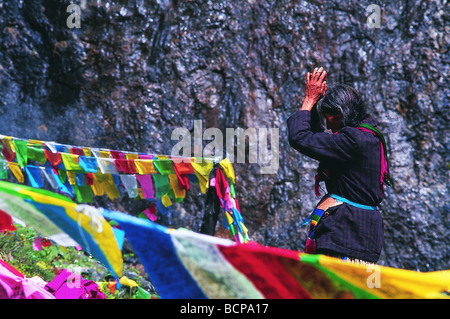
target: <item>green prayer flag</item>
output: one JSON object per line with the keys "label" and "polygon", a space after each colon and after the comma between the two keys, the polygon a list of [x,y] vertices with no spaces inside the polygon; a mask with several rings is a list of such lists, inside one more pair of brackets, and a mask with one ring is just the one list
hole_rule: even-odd
{"label": "green prayer flag", "polygon": [[234,185],[231,180],[229,180],[230,194],[233,199],[235,199],[235,189]]}
{"label": "green prayer flag", "polygon": [[174,200],[175,202],[179,203],[183,202],[184,198],[182,197],[177,197],[179,198],[175,197]]}
{"label": "green prayer flag", "polygon": [[46,158],[44,151],[41,147],[35,146],[28,146],[27,155],[29,160],[34,161],[36,161],[42,164],[46,162],[47,159]]}
{"label": "green prayer flag", "polygon": [[23,168],[24,167],[26,166],[28,161],[27,154],[27,141],[13,139],[13,142],[15,150],[17,162],[19,166]]}
{"label": "green prayer flag", "polygon": [[136,293],[134,294],[133,299],[151,299],[152,295],[148,292],[139,286],[138,285]]}
{"label": "green prayer flag", "polygon": [[155,187],[155,198],[159,198],[171,191],[170,183],[168,175],[166,175],[152,174],[154,189]]}
{"label": "green prayer flag", "polygon": [[58,169],[58,175],[62,183],[64,183],[67,177],[67,175],[66,171],[62,170],[63,169]]}
{"label": "green prayer flag", "polygon": [[8,178],[7,164],[6,160],[4,160],[0,159],[0,179],[3,179],[7,180]]}
{"label": "green prayer flag", "polygon": [[154,159],[153,162],[154,165],[159,172],[164,175],[171,174],[175,174],[174,167],[173,169],[173,164],[171,159]]}
{"label": "green prayer flag", "polygon": [[81,186],[76,184],[72,185],[71,185],[73,189],[76,196],[78,202],[81,203],[92,203],[93,201],[93,194],[92,190],[90,186],[86,184]]}

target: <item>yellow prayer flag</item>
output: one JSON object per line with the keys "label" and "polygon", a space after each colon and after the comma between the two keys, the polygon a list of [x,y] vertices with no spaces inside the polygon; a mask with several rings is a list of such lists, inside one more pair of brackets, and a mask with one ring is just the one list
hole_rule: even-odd
{"label": "yellow prayer flag", "polygon": [[93,156],[92,153],[91,149],[88,147],[83,147],[82,150],[83,148],[83,152],[84,156],[88,157],[92,157]]}
{"label": "yellow prayer flag", "polygon": [[121,284],[127,286],[132,287],[136,287],[139,285],[133,280],[132,280],[125,276],[121,277],[119,281],[120,281]]}
{"label": "yellow prayer flag", "polygon": [[171,187],[174,193],[176,198],[185,198],[186,192],[186,190],[184,189],[180,189],[178,182],[178,178],[176,174],[168,174]]}
{"label": "yellow prayer flag", "polygon": [[99,154],[101,158],[110,158],[110,151],[99,150]]}
{"label": "yellow prayer flag", "polygon": [[103,174],[104,178],[102,182],[102,186],[105,192],[110,199],[113,200],[117,198],[120,198],[120,193],[114,180],[111,174]]}
{"label": "yellow prayer flag", "polygon": [[22,172],[18,164],[19,163],[12,162],[8,162],[9,168],[16,178],[17,179],[19,183],[24,183],[24,177]]}
{"label": "yellow prayer flag", "polygon": [[144,199],[144,196],[142,188],[138,188],[137,190],[138,194],[141,199]]}
{"label": "yellow prayer flag", "polygon": [[214,164],[212,160],[208,160],[204,159],[201,163],[196,163],[196,162],[193,157],[191,161],[191,163],[194,169],[194,172],[197,177],[199,181],[199,185],[202,193],[205,194],[207,189],[209,186],[209,177],[210,173],[213,168]]}
{"label": "yellow prayer flag", "polygon": [[243,230],[243,233],[246,234],[248,233],[248,230],[245,225],[241,222],[239,222]]}
{"label": "yellow prayer flag", "polygon": [[228,178],[233,182],[231,183],[235,184],[235,173],[232,165],[229,159],[227,158],[226,158],[219,162],[219,165],[222,167],[225,174],[227,178]]}
{"label": "yellow prayer flag", "polygon": [[166,194],[161,197],[161,201],[164,206],[167,207],[172,205],[172,202],[168,194]]}
{"label": "yellow prayer flag", "polygon": [[29,139],[28,142],[28,144],[33,145],[43,145],[44,143],[44,141],[39,140]]}
{"label": "yellow prayer flag", "polygon": [[231,225],[233,222],[233,218],[229,212],[227,211],[225,211],[226,218],[229,225]]}
{"label": "yellow prayer flag", "polygon": [[76,173],[71,171],[66,171],[66,172],[69,182],[70,185],[76,185],[77,183],[76,177]]}
{"label": "yellow prayer flag", "polygon": [[104,194],[104,190],[101,182],[102,178],[102,174],[99,172],[95,174],[93,174],[93,185],[91,185],[91,188],[95,196],[103,196]]}
{"label": "yellow prayer flag", "polygon": [[67,171],[81,171],[82,169],[79,164],[79,162],[78,155],[73,154],[69,153],[60,153],[64,166],[65,167]]}
{"label": "yellow prayer flag", "polygon": [[138,174],[142,175],[151,174],[155,174],[157,173],[153,163],[153,160],[135,159],[134,162]]}
{"label": "yellow prayer flag", "polygon": [[139,155],[135,153],[127,153],[126,155],[126,159],[128,160],[135,159],[133,160],[138,159],[139,159]]}
{"label": "yellow prayer flag", "polygon": [[376,289],[371,289],[371,293],[381,298],[392,299],[392,298],[411,299],[415,298],[424,299],[442,298],[442,291],[449,291],[450,279],[450,271],[446,270],[442,271],[436,271],[425,273],[416,272],[411,270],[398,269],[371,264],[361,264],[353,263],[350,268],[348,263],[337,258],[321,255],[319,261],[320,265],[324,267],[352,285],[363,290],[367,290],[368,284],[373,285],[374,283],[369,281],[377,276],[380,283],[379,287],[375,286],[369,287]]}

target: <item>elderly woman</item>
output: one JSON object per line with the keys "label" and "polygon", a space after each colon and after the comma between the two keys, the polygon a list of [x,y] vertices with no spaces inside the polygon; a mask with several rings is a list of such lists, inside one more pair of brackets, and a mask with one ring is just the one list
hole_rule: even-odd
{"label": "elderly woman", "polygon": [[[376,207],[383,199],[384,185],[390,183],[389,172],[384,138],[376,128],[375,122],[367,115],[363,101],[356,90],[346,85],[339,85],[327,91],[326,79],[327,75],[323,68],[316,69],[311,73],[307,73],[305,97],[301,109],[287,119],[290,146],[301,153],[320,162],[316,178],[316,194],[320,196],[319,181],[325,181],[327,193],[320,201],[305,223],[310,225],[304,252],[311,253],[324,254],[335,257],[356,259],[368,262],[378,262],[383,244],[383,223],[381,215]],[[331,132],[325,132],[319,120],[321,120]]]}

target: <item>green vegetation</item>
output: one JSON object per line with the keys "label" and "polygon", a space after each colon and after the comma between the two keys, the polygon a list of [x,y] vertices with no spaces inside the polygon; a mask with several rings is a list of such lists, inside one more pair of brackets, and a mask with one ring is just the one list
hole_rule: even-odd
{"label": "green vegetation", "polygon": [[[147,299],[151,296],[156,297],[148,292],[141,288],[141,281],[144,281],[142,270],[137,269],[131,265],[124,264],[124,271],[134,274],[133,279],[140,287],[131,287],[123,286],[112,294],[107,286],[107,280],[113,277],[111,274],[104,266],[82,250],[80,251],[72,247],[63,247],[52,244],[38,251],[33,248],[33,239],[40,237],[32,228],[16,225],[17,230],[13,232],[6,231],[0,233],[0,258],[8,263],[29,278],[37,276],[48,282],[52,281],[59,270],[66,269],[70,271],[75,269],[81,272],[82,277],[85,279],[96,281],[100,289],[105,295],[107,299]],[[128,257],[133,257],[133,254],[124,255],[124,260]]]}

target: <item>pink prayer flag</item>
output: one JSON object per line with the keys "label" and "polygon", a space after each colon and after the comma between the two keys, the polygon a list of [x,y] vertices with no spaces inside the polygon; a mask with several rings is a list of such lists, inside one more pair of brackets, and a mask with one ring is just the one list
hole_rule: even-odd
{"label": "pink prayer flag", "polygon": [[24,277],[21,273],[5,262],[0,259],[0,299],[55,299],[55,297],[38,284],[32,280]]}
{"label": "pink prayer flag", "polygon": [[152,155],[140,154],[139,155],[139,159],[152,160],[153,158],[153,156]]}
{"label": "pink prayer flag", "polygon": [[136,175],[136,177],[140,184],[143,192],[144,198],[149,199],[153,199],[154,197],[154,189],[151,175]]}
{"label": "pink prayer flag", "polygon": [[229,211],[233,209],[233,205],[230,194],[228,192],[225,197],[225,207],[227,211]]}
{"label": "pink prayer flag", "polygon": [[42,249],[42,247],[41,238],[38,237],[33,240],[33,246],[32,244],[33,249],[37,251],[41,251]]}
{"label": "pink prayer flag", "polygon": [[111,149],[110,154],[113,159],[126,159],[126,155],[123,153],[119,151],[112,150]]}
{"label": "pink prayer flag", "polygon": [[152,205],[152,206],[146,209],[145,209],[143,213],[153,222],[157,220],[156,211],[155,205]]}

